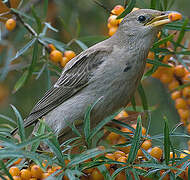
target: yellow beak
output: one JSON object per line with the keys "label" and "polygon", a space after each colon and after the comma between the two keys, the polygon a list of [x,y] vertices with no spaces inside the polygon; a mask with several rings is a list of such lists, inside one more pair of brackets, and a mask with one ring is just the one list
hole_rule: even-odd
{"label": "yellow beak", "polygon": [[155,17],[145,25],[147,26],[147,25],[156,27],[157,26],[161,26],[172,22],[175,21],[182,19],[182,15],[180,13],[176,12],[163,12],[166,14],[159,16]]}

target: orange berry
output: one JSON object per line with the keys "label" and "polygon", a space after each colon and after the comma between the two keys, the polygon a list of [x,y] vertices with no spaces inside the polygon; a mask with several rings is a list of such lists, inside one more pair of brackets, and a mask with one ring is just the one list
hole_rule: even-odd
{"label": "orange berry", "polygon": [[108,29],[112,27],[112,26],[109,22],[107,25]]}
{"label": "orange berry", "polygon": [[150,140],[145,140],[141,146],[141,148],[142,148],[147,151],[149,149],[152,147],[152,144]]}
{"label": "orange berry", "polygon": [[62,60],[63,54],[61,52],[57,50],[53,50],[50,54],[50,59],[54,62],[60,62]]}
{"label": "orange berry", "polygon": [[70,60],[76,56],[76,53],[74,51],[70,50],[64,52],[64,56],[69,60]]}
{"label": "orange berry", "polygon": [[186,74],[182,79],[183,83],[186,84],[186,83],[190,83],[190,73],[189,72],[187,73]]}
{"label": "orange berry", "polygon": [[114,26],[110,28],[108,34],[110,36],[114,35],[116,32],[118,28],[116,25],[116,27]]}
{"label": "orange berry", "polygon": [[[126,163],[127,161],[127,157],[123,156],[120,157],[116,160],[119,162],[121,162]],[[121,165],[124,166],[126,165]]]}
{"label": "orange berry", "polygon": [[19,176],[13,176],[13,180],[21,180],[21,177]]}
{"label": "orange berry", "polygon": [[90,177],[91,180],[104,180],[104,177],[97,168],[95,169],[94,169]]}
{"label": "orange berry", "polygon": [[165,74],[161,74],[160,79],[161,82],[165,84],[167,84],[171,82],[172,82],[173,78],[173,75],[172,74],[164,73]]}
{"label": "orange berry", "polygon": [[124,118],[129,116],[128,115],[126,111],[124,110],[122,110],[118,115],[113,118],[117,120],[120,118]]}
{"label": "orange berry", "polygon": [[111,26],[117,26],[119,24],[119,20],[118,20],[116,15],[111,15],[108,19],[108,24],[109,22]]}
{"label": "orange berry", "polygon": [[182,19],[182,15],[179,13],[175,12],[171,12],[168,16],[168,17],[171,21],[175,21],[180,20]]}
{"label": "orange berry", "polygon": [[16,26],[16,21],[15,20],[11,18],[12,19],[8,19],[5,24],[6,29],[10,31],[12,31]]}
{"label": "orange berry", "polygon": [[123,6],[119,5],[116,5],[112,11],[111,12],[116,15],[119,15],[125,10]]}
{"label": "orange berry", "polygon": [[32,176],[31,172],[29,171],[31,170],[26,169],[22,169],[20,172],[21,179],[23,180],[27,180],[31,178]]}
{"label": "orange berry", "polygon": [[48,44],[48,49],[49,47],[50,51],[56,50],[56,47],[52,44]]}
{"label": "orange berry", "polygon": [[176,99],[181,97],[181,91],[177,90],[179,91],[173,91],[175,92],[171,93],[171,97],[173,100],[177,100]]}
{"label": "orange berry", "polygon": [[187,131],[190,135],[190,124],[188,124],[187,127]]}
{"label": "orange berry", "polygon": [[184,97],[190,97],[190,87],[188,86],[184,88],[183,87],[182,93]]}
{"label": "orange berry", "polygon": [[174,69],[174,73],[177,77],[181,77],[185,76],[185,69],[183,65],[177,65]]}
{"label": "orange berry", "polygon": [[67,57],[62,57],[61,61],[60,62],[61,66],[64,67],[65,67],[65,66],[67,63],[69,61]]}
{"label": "orange berry", "polygon": [[[173,152],[170,152],[170,159],[173,159]],[[174,158],[177,158],[177,154],[175,154]]]}
{"label": "orange berry", "polygon": [[188,118],[190,114],[188,109],[178,109],[178,111],[180,118],[185,119],[187,119]]}
{"label": "orange berry", "polygon": [[160,160],[163,154],[163,153],[162,149],[158,147],[154,147],[154,149],[153,147],[150,153],[150,155],[158,160]]}
{"label": "orange berry", "polygon": [[39,178],[41,178],[43,173],[42,169],[37,165],[33,165],[31,168],[31,171],[32,177]]}
{"label": "orange berry", "polygon": [[116,160],[122,156],[125,156],[125,153],[122,151],[115,151],[114,154],[114,156]]}
{"label": "orange berry", "polygon": [[[115,158],[114,154],[110,153],[108,153],[104,156],[107,158],[113,160],[115,160]],[[108,168],[106,169],[110,169],[111,165],[112,164],[103,164]]]}
{"label": "orange berry", "polygon": [[50,177],[50,174],[46,172],[47,173],[43,173],[42,175],[42,179],[46,179],[49,175]]}
{"label": "orange berry", "polygon": [[[131,146],[127,146],[125,147],[118,147],[118,149],[126,153],[126,154],[129,153]],[[117,143],[118,144],[122,144],[126,143],[126,140],[122,138],[120,138]]]}
{"label": "orange berry", "polygon": [[66,160],[64,161],[66,166],[67,166],[70,161],[71,160]]}
{"label": "orange berry", "polygon": [[177,98],[175,101],[175,105],[176,109],[184,109],[188,106],[187,105],[186,101],[182,98]]}
{"label": "orange berry", "polygon": [[[142,135],[146,135],[146,130],[143,126],[142,129]],[[138,124],[132,124],[131,127],[134,127],[132,128],[136,129],[137,125]]]}
{"label": "orange berry", "polygon": [[120,135],[116,133],[113,132],[109,133],[110,134],[106,137],[106,141],[107,140],[112,144],[113,144],[119,139]]}
{"label": "orange berry", "polygon": [[28,180],[37,180],[37,178],[31,178]]}
{"label": "orange berry", "polygon": [[141,149],[139,149],[137,153],[137,156],[143,156],[144,155]]}
{"label": "orange berry", "polygon": [[177,88],[178,86],[179,88],[179,82],[177,80],[173,79],[173,81],[168,84],[168,87],[170,91],[171,91]]}
{"label": "orange berry", "polygon": [[13,176],[19,176],[20,175],[20,171],[18,167],[14,166],[13,166],[9,169],[9,173]]}
{"label": "orange berry", "polygon": [[187,119],[180,119],[180,121],[184,127],[185,126],[187,125]]}

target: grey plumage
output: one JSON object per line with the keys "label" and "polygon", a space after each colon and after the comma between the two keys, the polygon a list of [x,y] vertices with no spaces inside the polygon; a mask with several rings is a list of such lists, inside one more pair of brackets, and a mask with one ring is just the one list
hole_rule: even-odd
{"label": "grey plumage", "polygon": [[[132,97],[143,74],[145,66],[145,60],[158,31],[162,27],[146,26],[146,23],[151,21],[156,16],[160,16],[162,12],[154,10],[141,10],[138,10],[129,14],[124,18],[115,35],[104,41],[99,43],[84,51],[70,61],[64,69],[61,76],[55,84],[35,106],[26,120],[25,125],[26,127],[38,121],[38,118],[44,117],[46,122],[55,132],[59,134],[67,127],[69,123],[80,120],[83,120],[85,112],[88,106],[93,104],[98,98],[103,97],[95,106],[92,112],[91,117],[92,127],[96,124],[119,109],[127,105]],[[146,22],[139,22],[138,17],[142,15],[146,17]]]}

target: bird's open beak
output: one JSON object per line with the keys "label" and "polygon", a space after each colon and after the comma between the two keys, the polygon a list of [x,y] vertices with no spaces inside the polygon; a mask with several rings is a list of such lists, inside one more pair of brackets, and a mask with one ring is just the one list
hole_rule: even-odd
{"label": "bird's open beak", "polygon": [[147,27],[147,25],[157,27],[157,26],[161,26],[172,22],[175,21],[182,19],[182,15],[180,13],[176,12],[167,11],[163,13],[165,14],[163,15],[157,16],[152,19],[152,20],[145,24]]}

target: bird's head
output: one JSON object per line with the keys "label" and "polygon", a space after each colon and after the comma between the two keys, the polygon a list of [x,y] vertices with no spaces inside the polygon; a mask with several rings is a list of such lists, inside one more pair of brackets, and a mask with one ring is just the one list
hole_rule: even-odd
{"label": "bird's head", "polygon": [[134,11],[125,16],[121,23],[120,24],[119,29],[125,33],[130,33],[135,35],[135,33],[141,33],[145,35],[153,31],[155,32],[159,31],[162,27],[162,26],[171,22],[175,20],[178,20],[182,18],[181,14],[177,12],[162,11],[147,9],[140,9],[135,11]]}

